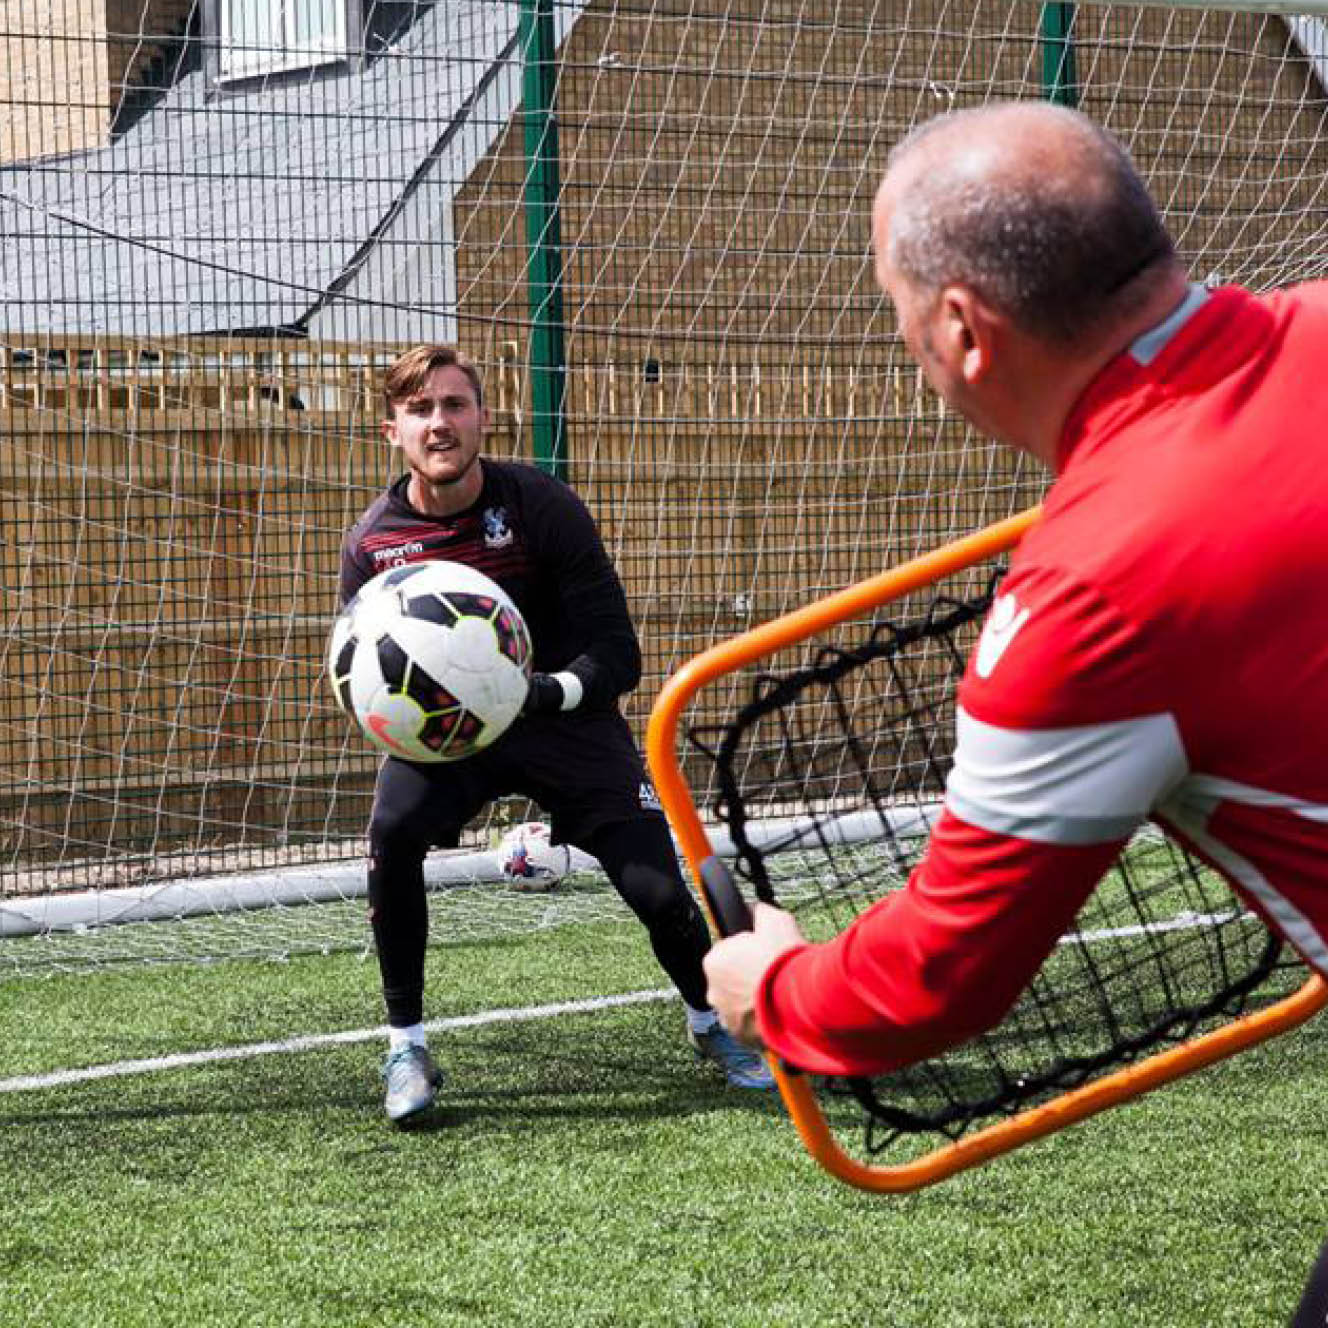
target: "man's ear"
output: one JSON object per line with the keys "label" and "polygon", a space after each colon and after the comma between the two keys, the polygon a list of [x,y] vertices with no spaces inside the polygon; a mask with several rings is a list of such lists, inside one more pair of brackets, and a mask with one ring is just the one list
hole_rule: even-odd
{"label": "man's ear", "polygon": [[382,419],[380,426],[384,437],[390,445],[397,445],[397,439],[395,421],[392,417]]}
{"label": "man's ear", "polygon": [[971,387],[980,383],[990,371],[999,334],[1000,318],[972,288],[962,285],[951,285],[942,290],[939,301],[937,346],[942,349],[951,372]]}

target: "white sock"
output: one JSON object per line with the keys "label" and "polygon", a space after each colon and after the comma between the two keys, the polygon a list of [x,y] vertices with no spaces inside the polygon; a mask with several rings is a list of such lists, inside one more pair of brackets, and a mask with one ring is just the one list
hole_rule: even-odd
{"label": "white sock", "polygon": [[405,1044],[411,1044],[423,1047],[427,1045],[427,1037],[422,1023],[417,1023],[410,1026],[400,1028],[388,1027],[389,1041],[389,1049],[394,1050]]}
{"label": "white sock", "polygon": [[692,1032],[702,1034],[710,1032],[718,1022],[718,1017],[714,1009],[698,1010],[684,1003],[689,1027]]}

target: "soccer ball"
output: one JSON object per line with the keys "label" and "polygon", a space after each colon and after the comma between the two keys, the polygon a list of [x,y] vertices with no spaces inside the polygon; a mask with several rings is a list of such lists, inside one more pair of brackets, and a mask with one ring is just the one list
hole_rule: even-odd
{"label": "soccer ball", "polygon": [[514,826],[503,835],[499,843],[498,856],[501,869],[513,888],[520,891],[539,892],[551,890],[569,871],[572,864],[570,847],[566,844],[554,845],[550,842],[550,827],[542,822],[529,822]]}
{"label": "soccer ball", "polygon": [[334,624],[328,647],[327,669],[336,700],[376,747],[391,755],[414,762],[435,763],[460,760],[492,744],[518,716],[528,692],[532,649],[524,619],[507,594],[485,574],[460,563],[437,560],[388,569],[367,582],[345,607]]}

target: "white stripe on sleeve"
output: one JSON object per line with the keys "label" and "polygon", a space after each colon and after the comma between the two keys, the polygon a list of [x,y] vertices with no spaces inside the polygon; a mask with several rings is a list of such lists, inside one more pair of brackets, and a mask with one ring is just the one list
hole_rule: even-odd
{"label": "white stripe on sleeve", "polygon": [[947,782],[946,804],[955,815],[970,825],[1034,842],[1070,845],[1104,843],[1127,837],[1163,796],[1187,774],[1187,763],[1178,728],[1170,713],[1092,725],[1032,730],[1003,729],[972,717],[962,707],[958,709],[955,763]]}

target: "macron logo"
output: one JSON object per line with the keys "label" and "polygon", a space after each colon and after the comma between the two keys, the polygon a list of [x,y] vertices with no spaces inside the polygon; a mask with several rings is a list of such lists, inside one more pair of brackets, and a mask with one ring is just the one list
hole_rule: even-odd
{"label": "macron logo", "polygon": [[980,678],[988,678],[1014,638],[1029,618],[1031,611],[1027,608],[1020,608],[1012,593],[997,597],[994,603],[979,638],[975,659],[975,671]]}
{"label": "macron logo", "polygon": [[423,553],[425,549],[423,544],[417,541],[412,541],[399,546],[381,549],[372,552],[372,558],[375,564],[390,564],[394,566],[404,565],[410,556]]}

